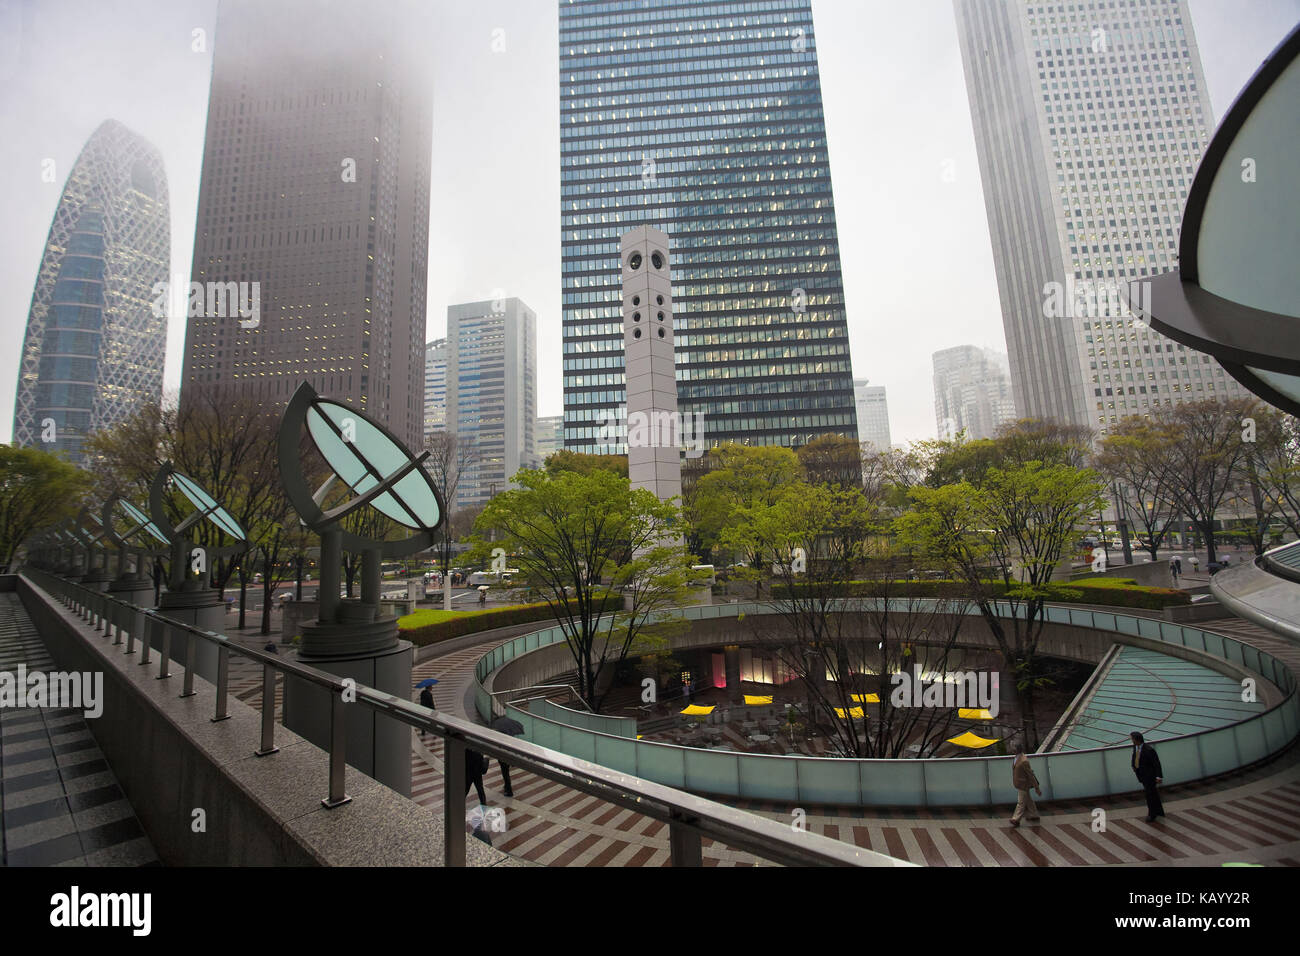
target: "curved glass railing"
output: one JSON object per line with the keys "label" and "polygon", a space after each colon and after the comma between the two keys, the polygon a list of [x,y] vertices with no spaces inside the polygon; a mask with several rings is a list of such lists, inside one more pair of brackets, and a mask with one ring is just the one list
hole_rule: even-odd
{"label": "curved glass railing", "polygon": [[[964,806],[1014,802],[1009,757],[983,757],[912,759],[837,759],[712,751],[633,739],[567,723],[569,714],[546,716],[510,707],[510,714],[524,725],[527,740],[612,769],[691,791],[744,799],[871,806]],[[1203,652],[1264,676],[1282,690],[1284,699],[1262,712],[1218,728],[1152,742],[1158,744],[1166,784],[1188,782],[1246,766],[1280,751],[1300,733],[1300,705],[1295,676],[1281,660],[1238,640],[1188,625],[1125,614],[1051,605],[1045,609],[1048,622],[1150,639]],[[1033,755],[1032,760],[1046,799],[1061,800],[1124,793],[1137,789],[1127,746]],[[491,697],[482,684],[489,674],[516,657],[564,641],[563,630],[557,626],[534,631],[498,646],[479,660],[475,670],[475,705],[483,716],[491,714]],[[749,603],[681,608],[681,616],[693,621],[777,612],[769,605]],[[893,602],[900,613],[917,610],[917,599]],[[862,601],[840,602],[845,611],[865,607]],[[997,612],[1009,617],[1011,606],[999,601]]]}

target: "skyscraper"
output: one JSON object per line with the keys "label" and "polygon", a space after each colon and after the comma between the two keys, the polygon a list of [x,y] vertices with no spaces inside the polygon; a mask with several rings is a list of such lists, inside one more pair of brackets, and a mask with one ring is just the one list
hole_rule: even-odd
{"label": "skyscraper", "polygon": [[116,424],[146,401],[161,401],[167,331],[165,317],[153,308],[157,284],[166,282],[170,256],[168,188],[161,156],[156,148],[118,122],[109,119],[94,131],[70,172],[51,225],[33,293],[20,362],[14,415],[13,444],[66,452],[76,462],[86,434]]}
{"label": "skyscraper", "polygon": [[1053,418],[1104,430],[1126,415],[1144,414],[1157,404],[1245,394],[1217,363],[1134,322],[1121,296],[1131,281],[1168,271],[1175,263],[1180,220],[1186,195],[1212,126],[1210,105],[1186,0],[954,0],[990,228],[1017,412],[1024,417]]}
{"label": "skyscraper", "polygon": [[1016,420],[1007,357],[1001,353],[968,344],[938,351],[933,354],[933,384],[935,396],[935,410],[938,438],[951,439],[964,430],[968,439],[993,438],[1001,425]]}
{"label": "skyscraper", "polygon": [[333,0],[223,0],[219,9],[191,279],[205,288],[245,282],[257,293],[258,315],[250,319],[206,312],[188,318],[181,401],[193,390],[211,388],[243,395],[276,412],[306,379],[323,395],[351,404],[385,422],[404,441],[420,446],[423,429],[427,240],[431,154],[432,85],[425,15],[419,2],[387,0],[364,4]]}
{"label": "skyscraper", "polygon": [[459,481],[454,509],[482,507],[496,493],[504,491],[518,469],[537,467],[535,439],[536,409],[536,314],[517,298],[452,305],[448,308],[446,414],[449,428],[454,428],[460,441],[473,450],[473,459]]}
{"label": "skyscraper", "polygon": [[447,340],[444,338],[428,343],[425,356],[424,433],[426,437],[431,433],[446,426],[447,418]]}
{"label": "skyscraper", "polygon": [[823,433],[856,434],[847,325],[810,0],[755,0],[742,4],[713,0],[666,0],[649,5],[610,0],[566,0],[560,3],[561,160],[565,447],[588,452],[626,452],[626,438],[612,445],[598,441],[626,401],[620,293],[619,237],[638,224],[668,232],[675,264],[673,293],[678,403],[682,416],[703,415],[706,442],[800,445]]}
{"label": "skyscraper", "polygon": [[562,431],[563,415],[540,417],[536,421],[535,440],[536,455],[539,466],[544,464],[551,455],[563,449]]}
{"label": "skyscraper", "polygon": [[869,386],[867,380],[854,380],[855,412],[859,442],[872,444],[879,451],[888,451],[891,446],[891,438],[886,391],[884,386]]}

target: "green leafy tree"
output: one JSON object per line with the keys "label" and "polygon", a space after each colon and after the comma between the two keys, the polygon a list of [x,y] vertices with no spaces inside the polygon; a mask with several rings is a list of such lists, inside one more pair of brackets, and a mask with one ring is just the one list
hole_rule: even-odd
{"label": "green leafy tree", "polygon": [[578,692],[595,712],[600,710],[609,686],[601,677],[611,677],[628,656],[662,651],[667,635],[679,625],[663,613],[685,600],[693,560],[680,543],[681,521],[675,502],[661,502],[647,489],[631,489],[628,479],[602,467],[587,472],[522,470],[513,479],[515,486],[492,498],[476,522],[477,537],[471,557],[483,562],[496,547],[504,549],[519,569],[522,580],[546,602],[562,630],[577,672]]}
{"label": "green leafy tree", "polygon": [[0,558],[6,573],[12,569],[17,552],[33,534],[76,515],[80,510],[91,483],[90,476],[61,457],[35,448],[21,448],[0,444]]}
{"label": "green leafy tree", "polygon": [[1138,530],[1152,561],[1157,560],[1159,548],[1172,529],[1177,517],[1177,505],[1168,481],[1169,470],[1161,464],[1170,453],[1172,437],[1167,428],[1142,416],[1129,416],[1122,419],[1100,443],[1095,468],[1118,485],[1117,499],[1122,513]]}
{"label": "green leafy tree", "polygon": [[[977,484],[965,480],[936,487],[918,486],[912,490],[914,508],[896,520],[895,527],[902,543],[962,584],[977,607],[1015,678],[1026,747],[1035,748],[1039,740],[1034,708],[1035,690],[1044,680],[1036,650],[1046,622],[1044,608],[1049,593],[1047,586],[1081,523],[1102,506],[1103,485],[1093,470],[1031,461],[1004,467],[990,466]],[[1010,604],[1011,615],[1003,618],[994,612],[998,599]]]}
{"label": "green leafy tree", "polygon": [[[690,542],[696,553],[710,554],[718,545],[724,530],[737,523],[741,510],[774,503],[779,499],[787,488],[800,481],[802,468],[796,454],[790,449],[778,446],[746,446],[730,443],[709,451],[704,460],[707,471],[693,485],[688,495],[685,510],[691,531]],[[748,577],[760,583],[763,576],[761,555],[733,548],[729,552],[749,568]]]}

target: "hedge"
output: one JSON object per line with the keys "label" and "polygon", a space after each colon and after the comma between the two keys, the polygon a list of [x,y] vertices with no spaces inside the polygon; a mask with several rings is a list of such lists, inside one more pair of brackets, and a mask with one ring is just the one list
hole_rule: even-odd
{"label": "hedge", "polygon": [[[1048,601],[1055,603],[1100,605],[1154,610],[1191,604],[1191,596],[1186,592],[1168,588],[1139,586],[1131,579],[1102,578],[1092,581],[1052,583],[1048,585]],[[894,582],[884,590],[879,582],[847,582],[844,597],[880,597],[882,589],[892,598],[922,597],[942,597],[960,599],[969,594],[968,589],[963,583],[949,580]],[[992,597],[999,598],[1005,595],[1006,587],[1000,582],[989,582]],[[779,600],[788,596],[789,588],[784,584],[773,587],[773,598]]]}
{"label": "hedge", "polygon": [[465,635],[519,624],[554,621],[554,615],[550,607],[544,603],[468,612],[440,621],[423,625],[403,625],[402,621],[409,621],[419,615],[419,611],[412,615],[399,619],[399,629],[402,638],[420,646],[437,643]]}

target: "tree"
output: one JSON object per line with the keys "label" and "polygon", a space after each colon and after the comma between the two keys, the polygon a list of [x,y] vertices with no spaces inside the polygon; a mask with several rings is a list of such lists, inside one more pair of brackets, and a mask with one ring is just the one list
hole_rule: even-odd
{"label": "tree", "polygon": [[605,470],[624,477],[628,477],[628,460],[626,455],[605,455],[587,454],[561,449],[549,456],[542,469],[549,475],[558,475],[564,472],[571,472],[579,474],[589,474],[595,470]]}
{"label": "tree", "polygon": [[1279,522],[1300,538],[1300,419],[1260,404],[1253,409],[1247,421],[1243,421],[1244,451],[1242,469],[1255,515],[1251,536],[1255,554],[1262,554],[1271,543],[1273,522]]}
{"label": "tree", "polygon": [[1144,546],[1154,562],[1158,557],[1158,549],[1178,518],[1175,497],[1168,483],[1170,470],[1162,464],[1170,452],[1172,437],[1167,428],[1142,416],[1129,416],[1122,419],[1101,442],[1096,459],[1096,469],[1119,485],[1117,499],[1121,513],[1140,529]]}
{"label": "tree", "polygon": [[[563,632],[577,672],[578,693],[598,713],[608,688],[602,689],[602,676],[610,677],[628,656],[661,649],[666,634],[680,625],[663,617],[663,612],[680,604],[685,597],[692,559],[679,542],[680,519],[675,502],[660,502],[650,490],[630,488],[629,480],[601,467],[587,473],[522,470],[513,479],[515,486],[491,499],[476,523],[475,554],[483,559],[494,548],[503,548],[518,565],[522,579],[544,599]],[[488,542],[483,535],[494,530],[496,540]]]}
{"label": "tree", "polygon": [[1152,418],[1168,437],[1167,454],[1156,460],[1161,478],[1177,503],[1180,512],[1188,516],[1206,542],[1208,562],[1216,561],[1214,533],[1215,519],[1235,483],[1240,480],[1240,470],[1247,451],[1247,443],[1243,441],[1244,423],[1256,406],[1253,400],[1236,399],[1224,401],[1209,400],[1162,407]]}
{"label": "tree", "polygon": [[[961,581],[981,614],[1016,681],[1025,745],[1035,749],[1039,739],[1034,710],[1034,691],[1043,679],[1036,649],[1046,622],[1044,608],[1052,575],[1082,521],[1102,506],[1102,483],[1092,470],[1031,461],[988,468],[978,485],[963,481],[935,487],[918,486],[912,490],[914,509],[898,518],[894,526],[902,541],[914,551],[927,557],[949,576]],[[1009,617],[998,616],[994,603],[1006,600],[1011,612]]]}
{"label": "tree", "polygon": [[0,445],[0,559],[6,574],[11,570],[18,550],[35,533],[76,515],[83,505],[83,500],[91,483],[88,475],[61,457],[37,449]]}
{"label": "tree", "polygon": [[820,436],[797,450],[797,456],[808,482],[814,484],[837,485],[845,487],[861,487],[863,480],[863,458],[864,448],[873,448],[870,444],[864,445],[839,435],[828,434]]}
{"label": "tree", "polygon": [[[914,741],[922,751],[934,746],[950,726],[953,712],[929,708],[894,708],[891,703],[892,674],[918,663],[928,671],[944,670],[962,619],[944,601],[937,604],[912,597],[905,612],[889,602],[902,592],[898,569],[881,540],[878,511],[859,488],[799,482],[786,487],[777,501],[741,510],[722,535],[725,546],[759,554],[774,562],[776,582],[770,604],[777,613],[776,626],[759,626],[757,643],[800,682],[808,703],[808,720],[831,738],[835,750],[848,757],[901,756]],[[873,724],[867,718],[867,703],[874,692],[878,715]],[[866,596],[868,600],[846,608],[849,599]]]}
{"label": "tree", "polygon": [[444,576],[449,576],[453,545],[465,528],[453,520],[453,509],[461,480],[478,460],[477,444],[471,439],[446,430],[437,430],[427,437],[425,447],[430,453],[425,462],[425,468],[442,494],[447,512],[444,519],[435,548]]}
{"label": "tree", "polygon": [[[746,446],[729,443],[709,452],[705,457],[707,472],[694,483],[688,495],[685,509],[690,529],[690,542],[694,550],[708,555],[718,543],[724,529],[735,522],[740,509],[775,503],[787,488],[800,480],[801,466],[794,452],[781,446]],[[762,561],[756,554],[739,552],[734,556],[741,557],[755,575],[761,571]]]}

